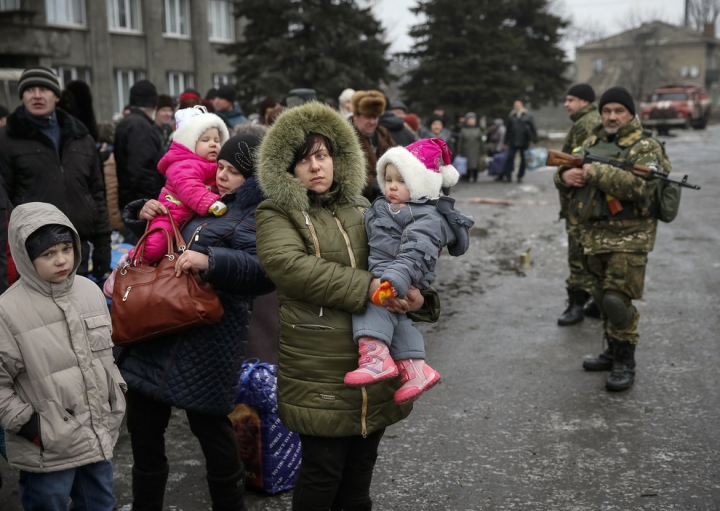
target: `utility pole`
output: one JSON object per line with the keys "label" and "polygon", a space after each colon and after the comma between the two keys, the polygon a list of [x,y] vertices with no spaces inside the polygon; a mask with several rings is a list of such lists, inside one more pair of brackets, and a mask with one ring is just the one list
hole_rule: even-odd
{"label": "utility pole", "polygon": [[690,0],[685,0],[684,22],[684,25],[686,28],[689,27],[689,8]]}

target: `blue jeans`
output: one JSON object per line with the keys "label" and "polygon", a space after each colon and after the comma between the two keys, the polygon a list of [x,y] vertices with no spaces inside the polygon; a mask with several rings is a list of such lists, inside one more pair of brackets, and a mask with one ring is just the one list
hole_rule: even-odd
{"label": "blue jeans", "polygon": [[113,493],[113,468],[110,460],[104,460],[99,462],[59,471],[46,473],[36,473],[20,471],[19,487],[22,506],[25,511],[67,511],[68,499],[72,499],[71,511],[112,511],[116,502]]}
{"label": "blue jeans", "polygon": [[509,181],[511,180],[514,164],[516,152],[520,152],[520,165],[517,176],[519,180],[524,176],[526,167],[525,151],[528,147],[521,147],[510,145],[508,149],[508,155],[503,172],[503,176]]}

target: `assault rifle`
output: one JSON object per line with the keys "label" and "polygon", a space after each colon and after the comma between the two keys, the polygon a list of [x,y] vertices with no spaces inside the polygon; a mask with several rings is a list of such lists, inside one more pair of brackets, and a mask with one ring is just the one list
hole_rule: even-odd
{"label": "assault rifle", "polygon": [[658,179],[670,183],[674,183],[682,187],[700,190],[702,187],[687,182],[688,176],[684,175],[681,181],[671,180],[667,174],[659,171],[652,167],[634,164],[630,162],[622,161],[604,157],[587,154],[583,157],[576,157],[559,151],[549,150],[546,162],[546,166],[567,166],[580,168],[583,164],[588,163],[596,162],[609,165],[626,170],[646,180]]}

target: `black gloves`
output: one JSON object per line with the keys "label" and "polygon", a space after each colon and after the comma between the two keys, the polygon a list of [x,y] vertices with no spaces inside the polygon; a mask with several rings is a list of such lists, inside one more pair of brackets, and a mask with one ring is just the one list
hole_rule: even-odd
{"label": "black gloves", "polygon": [[24,438],[38,446],[42,448],[42,444],[40,436],[40,419],[38,413],[34,413],[26,424],[22,426],[18,432],[18,435]]}

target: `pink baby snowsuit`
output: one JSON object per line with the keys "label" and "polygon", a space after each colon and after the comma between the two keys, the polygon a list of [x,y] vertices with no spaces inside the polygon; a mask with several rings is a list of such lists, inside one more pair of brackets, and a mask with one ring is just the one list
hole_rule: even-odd
{"label": "pink baby snowsuit", "polygon": [[[169,150],[158,163],[159,172],[166,175],[167,181],[158,199],[169,211],[179,229],[190,215],[193,210],[200,215],[206,215],[210,207],[222,198],[215,191],[216,182],[217,162],[212,162],[198,156],[190,150],[177,142],[173,142]],[[159,261],[167,251],[167,244],[165,235],[161,231],[150,235],[147,240],[142,258],[142,264],[153,264]],[[149,229],[163,227],[172,235],[172,227],[167,216],[162,215],[156,217],[151,221]],[[132,260],[132,251],[129,256]]]}

